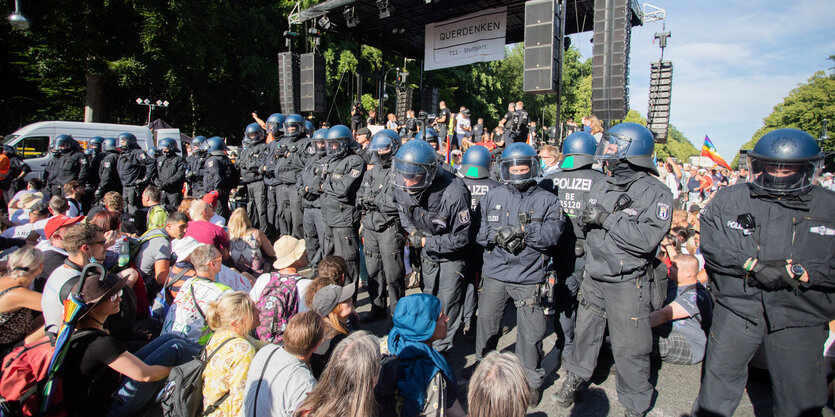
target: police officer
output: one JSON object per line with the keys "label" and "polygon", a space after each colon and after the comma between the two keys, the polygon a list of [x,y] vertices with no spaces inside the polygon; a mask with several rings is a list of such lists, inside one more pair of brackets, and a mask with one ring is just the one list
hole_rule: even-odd
{"label": "police officer", "polygon": [[0,189],[2,189],[4,194],[4,200],[7,204],[17,192],[26,188],[26,184],[24,180],[25,176],[32,170],[17,153],[14,147],[7,145],[2,145],[2,151],[9,159],[9,168],[6,177],[0,181]]}
{"label": "police officer", "polygon": [[184,159],[178,155],[179,150],[177,146],[177,142],[172,138],[163,138],[159,143],[160,156],[157,159],[157,184],[161,192],[161,199],[160,203],[165,204],[176,209],[182,200],[183,196],[183,186],[185,182],[186,170],[186,163]]}
{"label": "police officer", "polygon": [[324,249],[324,254],[341,256],[346,262],[348,269],[346,284],[357,285],[359,280],[359,241],[357,230],[360,218],[360,212],[355,206],[357,195],[366,167],[365,161],[351,149],[352,133],[349,127],[342,125],[335,125],[329,129],[325,137],[326,155],[323,166],[322,200],[321,204],[323,217],[328,227]]}
{"label": "police officer", "polygon": [[311,266],[316,267],[323,257],[323,245],[325,241],[327,227],[322,215],[321,206],[322,185],[324,180],[323,167],[325,162],[326,150],[325,138],[328,131],[327,127],[314,132],[310,143],[306,149],[308,155],[306,164],[299,177],[298,189],[302,199],[303,215],[303,229],[308,261]]}
{"label": "police officer", "polygon": [[285,119],[284,115],[280,113],[273,113],[267,118],[266,123],[266,128],[267,138],[266,140],[268,143],[278,139],[280,137],[282,128],[283,128],[283,123]]}
{"label": "police officer", "polygon": [[59,135],[56,139],[56,147],[61,155],[55,167],[55,175],[52,179],[53,188],[51,191],[53,195],[62,196],[62,185],[72,180],[77,180],[84,185],[88,180],[89,161],[76,140],[69,135]]}
{"label": "police officer", "polygon": [[204,146],[207,156],[202,170],[203,180],[202,190],[206,193],[217,191],[219,195],[219,198],[215,212],[220,216],[228,219],[229,215],[228,203],[230,190],[238,186],[239,176],[233,164],[225,152],[226,146],[222,138],[215,136],[206,140]]}
{"label": "police officer", "polygon": [[98,173],[101,161],[104,157],[104,153],[102,149],[105,138],[98,136],[94,136],[88,143],[88,147],[87,151],[92,151],[92,154],[85,152],[88,156],[89,167],[88,180],[88,185],[90,188],[97,187],[99,180]]}
{"label": "police officer", "polygon": [[417,133],[414,139],[417,140],[421,140],[425,141],[431,145],[435,153],[435,157],[438,165],[449,172],[453,172],[451,164],[446,164],[446,160],[440,148],[440,144],[441,142],[438,135],[434,129],[430,128],[427,128]]}
{"label": "police officer", "polygon": [[524,108],[524,103],[520,101],[516,103],[516,108],[514,132],[516,133],[515,141],[520,142],[526,142],[529,130],[530,118],[528,112]]}
{"label": "police officer", "polygon": [[266,132],[256,123],[251,123],[246,128],[244,134],[244,140],[247,144],[236,162],[241,174],[241,181],[246,187],[248,196],[247,207],[247,212],[254,227],[261,229],[268,236],[272,234],[270,222],[267,216],[267,204],[266,189],[264,182],[266,145],[265,140]]}
{"label": "police officer", "polygon": [[541,366],[543,355],[542,340],[545,336],[546,322],[541,300],[546,267],[550,252],[557,243],[563,228],[564,219],[557,196],[545,189],[538,187],[535,179],[538,175],[539,159],[533,147],[525,143],[513,143],[506,148],[499,163],[503,186],[493,188],[480,201],[481,224],[477,237],[478,243],[485,248],[482,273],[483,278],[476,338],[476,360],[480,361],[489,350],[495,349],[507,299],[511,297],[517,309],[518,329],[515,351],[525,369],[531,388],[531,405],[539,404],[540,390],[545,373]]}
{"label": "police officer", "polygon": [[654,147],[653,136],[646,127],[634,123],[622,123],[610,128],[600,141],[596,153],[612,176],[594,185],[580,219],[586,230],[586,275],[582,282],[578,297],[580,303],[576,323],[574,346],[566,355],[564,382],[555,395],[557,404],[564,407],[571,405],[594,371],[607,323],[617,372],[618,399],[626,409],[626,416],[641,415],[649,408],[653,390],[649,378],[652,338],[649,317],[650,309],[649,265],[661,240],[670,231],[672,200],[670,189],[651,175],[658,173],[652,158]]}
{"label": "police officer", "polygon": [[516,135],[514,131],[517,121],[516,103],[511,101],[508,105],[508,110],[504,116],[498,124],[504,127],[504,132],[502,138],[507,145],[515,141]]}
{"label": "police officer", "polygon": [[405,294],[405,266],[403,257],[404,239],[400,231],[401,227],[397,206],[393,199],[389,174],[393,158],[401,144],[400,137],[394,130],[384,129],[374,135],[368,147],[370,154],[374,155],[371,170],[365,172],[360,189],[357,195],[357,205],[362,212],[363,247],[368,278],[368,290],[371,301],[371,310],[359,319],[364,322],[386,317],[386,298],[388,298],[389,313],[393,314],[396,304]]}
{"label": "police officer", "polygon": [[141,195],[146,185],[150,184],[154,177],[156,164],[154,158],[145,153],[138,144],[135,136],[131,133],[121,133],[118,138],[121,153],[118,159],[118,168],[119,175],[123,188],[123,197],[129,214],[133,215],[141,206]]}
{"label": "police officer", "polygon": [[118,162],[120,151],[117,145],[117,140],[114,138],[107,138],[103,144],[104,156],[100,165],[98,175],[100,180],[94,194],[94,201],[99,202],[106,193],[112,191],[116,191],[121,193],[123,188],[121,182],[118,171]]}
{"label": "police officer", "polygon": [[467,247],[470,240],[469,231],[471,219],[469,193],[462,180],[445,170],[439,169],[435,150],[424,140],[411,140],[403,145],[396,153],[390,180],[395,187],[394,192],[402,225],[407,233],[412,250],[421,252],[421,272],[424,285],[423,291],[437,296],[441,301],[445,315],[449,317],[447,337],[434,342],[433,347],[440,352],[445,352],[452,348],[453,339],[461,323],[466,284],[463,274]]}
{"label": "police officer", "polygon": [[190,153],[186,158],[186,179],[188,183],[189,193],[191,197],[201,198],[204,194],[202,186],[203,180],[202,171],[203,165],[207,156],[205,149],[203,149],[206,139],[204,136],[195,136],[190,143]]}
{"label": "police officer", "polygon": [[777,129],[764,135],[748,154],[750,170],[748,182],[720,189],[701,213],[701,247],[716,303],[705,359],[701,388],[693,409],[694,416],[732,415],[738,405],[747,381],[747,365],[759,347],[763,348],[771,377],[775,416],[819,415],[827,402],[826,371],[821,361],[821,349],[827,337],[827,323],[835,318],[831,295],[835,280],[833,257],[835,253],[835,194],[813,183],[821,169],[824,157],[812,136],[798,129]]}
{"label": "police officer", "polygon": [[558,339],[558,345],[563,353],[572,348],[577,307],[576,298],[582,279],[582,272],[585,265],[584,247],[585,235],[580,219],[581,214],[594,184],[605,179],[605,174],[591,168],[595,161],[594,156],[597,146],[597,141],[591,134],[581,131],[569,135],[564,141],[562,150],[563,156],[560,166],[562,170],[545,177],[552,180],[564,212],[570,222],[563,232],[555,252],[553,265],[557,278],[554,296],[557,319],[555,323],[555,329]]}
{"label": "police officer", "polygon": [[304,119],[298,114],[288,115],[284,122],[284,134],[278,142],[272,155],[275,164],[274,173],[277,180],[276,197],[279,235],[291,235],[299,239],[303,238],[303,218],[301,200],[296,186],[299,174],[305,166],[305,150],[307,143],[304,133]]}
{"label": "police officer", "polygon": [[466,264],[465,276],[467,280],[467,285],[463,316],[463,333],[473,336],[475,329],[472,325],[472,317],[476,313],[479,282],[482,266],[483,248],[477,243],[476,239],[480,224],[480,216],[479,203],[482,197],[492,189],[501,186],[499,182],[489,178],[492,161],[491,153],[487,148],[479,145],[469,146],[462,158],[462,164],[458,172],[470,192],[471,200],[470,206],[472,222],[470,229],[471,241],[468,250],[471,255]]}

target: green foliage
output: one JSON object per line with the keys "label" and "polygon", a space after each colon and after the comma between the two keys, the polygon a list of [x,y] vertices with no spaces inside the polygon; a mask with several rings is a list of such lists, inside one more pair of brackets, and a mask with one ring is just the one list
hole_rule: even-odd
{"label": "green foliage", "polygon": [[[687,138],[674,126],[670,124],[668,129],[667,142],[664,144],[656,144],[655,149],[658,159],[665,159],[670,156],[674,157],[679,161],[687,161],[690,156],[699,155],[699,151],[694,146],[691,141]],[[631,122],[646,125],[646,119],[640,115],[636,110],[629,110],[622,122]]]}

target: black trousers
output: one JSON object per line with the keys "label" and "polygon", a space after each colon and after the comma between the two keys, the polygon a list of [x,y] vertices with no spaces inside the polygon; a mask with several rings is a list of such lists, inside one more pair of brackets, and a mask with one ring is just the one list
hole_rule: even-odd
{"label": "black trousers", "polygon": [[348,269],[345,285],[352,285],[357,286],[359,281],[359,239],[357,231],[354,227],[332,227],[328,226],[325,232],[324,256],[334,255],[342,257],[346,262]]}
{"label": "black trousers", "polygon": [[297,188],[295,184],[283,184],[276,187],[276,199],[279,223],[279,235],[291,235],[298,239],[303,239],[303,215],[301,201]]}
{"label": "black trousers", "polygon": [[270,226],[267,214],[267,206],[266,187],[263,181],[257,181],[246,184],[248,196],[247,205],[247,213],[254,227],[260,229],[266,236],[270,236]]}
{"label": "black trousers", "polygon": [[141,205],[141,195],[142,189],[132,186],[123,186],[123,190],[122,194],[127,211],[132,217],[137,211]]}
{"label": "black trousers", "polygon": [[304,237],[309,264],[315,268],[323,257],[323,246],[327,232],[327,228],[320,208],[316,207],[308,207],[304,209],[303,218]]}
{"label": "black trousers", "polygon": [[421,259],[421,273],[424,287],[423,292],[437,296],[441,302],[443,311],[449,319],[447,336],[432,343],[435,350],[444,353],[452,348],[455,334],[461,325],[464,299],[466,290],[466,281],[463,274],[464,270],[464,260],[445,260],[438,262],[429,259],[426,254],[422,252]]}
{"label": "black trousers", "polygon": [[393,315],[394,309],[399,299],[405,296],[405,266],[403,256],[404,237],[399,233],[399,226],[394,222],[387,228],[379,232],[366,229],[363,230],[364,251],[366,268],[368,275],[368,290],[373,309],[384,310],[387,306],[386,297],[387,295],[389,312]]}
{"label": "black trousers", "polygon": [[279,221],[277,207],[277,199],[278,195],[277,186],[269,185],[265,185],[267,200],[267,206],[266,211],[271,233],[267,235],[273,241],[278,238],[279,226]]}
{"label": "black trousers", "polygon": [[173,193],[164,191],[161,194],[161,203],[166,204],[176,209],[178,208],[183,198],[183,192],[177,192]]}

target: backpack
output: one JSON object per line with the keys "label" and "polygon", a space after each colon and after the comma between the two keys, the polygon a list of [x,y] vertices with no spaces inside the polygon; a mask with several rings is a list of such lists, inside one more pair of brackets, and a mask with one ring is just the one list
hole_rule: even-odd
{"label": "backpack", "polygon": [[270,280],[262,292],[260,297],[256,304],[258,308],[260,323],[256,330],[256,334],[260,340],[269,343],[283,343],[283,333],[290,318],[298,312],[298,293],[296,285],[296,275],[284,275],[274,272],[270,276]]}
{"label": "backpack", "polygon": [[203,373],[206,366],[214,355],[227,343],[234,338],[229,338],[223,342],[210,354],[204,359],[200,359],[206,355],[205,347],[199,355],[190,361],[172,368],[166,384],[157,397],[157,401],[161,404],[164,417],[186,417],[205,416],[214,412],[229,395],[229,391],[214,403],[204,409],[203,398]]}
{"label": "backpack", "polygon": [[[55,348],[51,339],[46,337],[34,343],[17,347],[8,354],[3,360],[0,375],[0,416],[11,417],[39,415],[43,390],[47,380],[49,367]],[[49,409],[46,414],[50,416],[65,416],[67,411],[63,409],[63,390],[59,379],[53,379],[53,384],[57,383]],[[78,331],[71,336],[71,341],[96,331],[87,329]]]}

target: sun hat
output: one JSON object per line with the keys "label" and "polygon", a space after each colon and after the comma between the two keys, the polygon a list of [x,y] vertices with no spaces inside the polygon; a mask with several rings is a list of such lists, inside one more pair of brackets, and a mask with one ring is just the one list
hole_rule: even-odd
{"label": "sun hat", "polygon": [[107,274],[103,266],[97,263],[93,263],[85,266],[81,273],[81,278],[77,284],[73,287],[73,293],[80,293],[80,296],[87,306],[87,310],[80,317],[85,316],[103,301],[107,300],[123,288],[127,281],[127,277],[121,278],[113,274]]}
{"label": "sun hat", "polygon": [[273,265],[274,268],[281,269],[288,267],[302,257],[305,252],[306,248],[304,240],[297,239],[289,235],[282,236],[274,243],[273,247],[276,255],[276,259]]}

